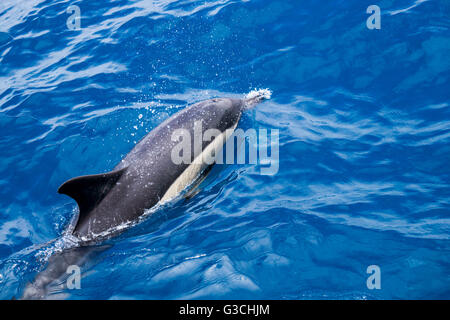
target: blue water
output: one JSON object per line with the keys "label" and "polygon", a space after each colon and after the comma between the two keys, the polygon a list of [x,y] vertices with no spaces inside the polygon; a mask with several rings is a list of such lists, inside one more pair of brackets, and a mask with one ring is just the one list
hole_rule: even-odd
{"label": "blue water", "polygon": [[[213,97],[242,96],[254,88],[270,88],[274,96],[244,116],[240,127],[280,130],[279,172],[272,176],[260,175],[260,164],[216,166],[201,187],[201,192],[191,199],[177,201],[116,238],[107,241],[108,247],[82,269],[81,290],[53,290],[49,298],[98,299],[260,298],[269,299],[359,299],[450,298],[450,2],[445,0],[315,1],[256,0],[180,1],[92,1],[0,0],[0,299],[16,297],[58,248],[53,239],[60,238],[77,212],[74,200],[55,192],[61,183],[75,176],[109,171],[148,131],[188,104]],[[367,6],[374,4],[381,8],[381,29],[367,29]],[[380,266],[381,289],[369,290],[366,284],[369,265]],[[78,5],[81,11],[81,30],[68,29],[69,5]]]}

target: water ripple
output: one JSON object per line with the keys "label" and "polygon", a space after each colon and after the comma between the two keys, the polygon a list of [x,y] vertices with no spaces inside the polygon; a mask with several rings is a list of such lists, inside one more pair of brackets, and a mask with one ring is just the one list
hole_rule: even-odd
{"label": "water ripple", "polygon": [[[109,171],[146,133],[187,104],[214,97],[241,97],[255,87],[273,89],[273,98],[242,116],[241,128],[279,129],[280,136],[279,172],[273,176],[260,176],[261,164],[215,166],[194,197],[173,202],[116,238],[107,241],[98,256],[83,268],[83,290],[76,292],[53,287],[49,298],[156,299],[258,298],[263,299],[357,299],[448,298],[450,178],[450,115],[449,4],[445,1],[406,1],[381,3],[382,29],[369,31],[365,26],[367,3],[356,1],[318,3],[314,1],[227,1],[121,0],[112,2],[31,0],[23,1],[1,0],[0,7],[0,144],[3,151],[0,158],[0,299],[17,298],[25,285],[47,262],[51,255],[75,244],[66,233],[77,212],[73,201],[55,193],[60,184],[73,176]],[[368,290],[366,267],[373,264],[381,266],[383,274],[383,290]],[[67,7],[73,3],[81,9],[81,30],[67,29]]]}

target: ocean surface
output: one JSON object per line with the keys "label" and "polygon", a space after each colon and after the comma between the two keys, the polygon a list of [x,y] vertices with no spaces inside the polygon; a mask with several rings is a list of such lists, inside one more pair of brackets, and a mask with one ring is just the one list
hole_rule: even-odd
{"label": "ocean surface", "polygon": [[[450,299],[450,0],[312,1],[261,0],[173,1],[168,0],[112,1],[92,1],[0,0],[0,299],[19,298],[25,286],[64,244],[64,233],[78,212],[74,200],[57,193],[58,186],[71,177],[110,171],[144,135],[187,104],[215,97],[242,97],[256,87],[273,90],[272,98],[243,115],[240,128],[279,129],[279,171],[274,175],[260,175],[261,164],[216,165],[193,198],[173,201],[121,235],[106,241],[97,256],[82,266],[81,289],[52,289],[47,298],[93,299]],[[369,5],[380,6],[380,29],[368,29]],[[368,266],[379,266],[380,289],[368,289]],[[79,7],[80,20],[74,18]]]}

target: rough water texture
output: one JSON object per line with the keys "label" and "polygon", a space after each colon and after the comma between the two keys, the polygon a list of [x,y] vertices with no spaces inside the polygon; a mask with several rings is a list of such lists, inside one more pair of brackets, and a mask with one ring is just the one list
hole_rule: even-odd
{"label": "rough water texture", "polygon": [[[106,247],[82,267],[81,291],[54,288],[48,298],[97,299],[261,298],[266,299],[347,299],[450,298],[449,258],[450,158],[450,2],[442,0],[358,1],[226,1],[31,1],[1,0],[0,13],[0,299],[18,297],[25,286],[45,264],[49,256],[72,243],[70,237],[61,237],[77,212],[74,201],[55,192],[62,182],[75,176],[109,171],[146,133],[187,104],[214,97],[242,97],[254,88],[268,88],[273,92],[272,99],[245,113],[240,128],[280,129],[279,172],[273,176],[261,176],[259,165],[216,165],[194,198],[172,202],[118,237],[105,242]],[[381,7],[381,30],[368,30],[366,8],[374,3]],[[377,264],[381,270],[381,290],[368,290],[366,268]],[[81,8],[81,30],[70,30],[65,22],[72,14],[65,11],[73,3]]]}

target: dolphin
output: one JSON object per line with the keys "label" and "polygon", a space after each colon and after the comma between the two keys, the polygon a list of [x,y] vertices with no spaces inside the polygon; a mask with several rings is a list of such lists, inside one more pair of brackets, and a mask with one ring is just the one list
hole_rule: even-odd
{"label": "dolphin", "polygon": [[[244,110],[271,96],[268,90],[259,90],[248,94],[245,99],[217,98],[199,102],[189,106],[173,115],[147,134],[115,167],[111,172],[82,176],[70,179],[59,187],[58,192],[70,196],[77,202],[79,209],[78,220],[72,232],[74,236],[82,240],[88,240],[100,238],[115,228],[126,225],[135,221],[144,214],[146,210],[152,208],[156,205],[171,200],[195,180],[208,164],[200,160],[206,152],[222,147],[237,125]],[[174,163],[172,156],[173,149],[180,142],[173,138],[174,130],[183,129],[190,133],[192,150],[190,154],[190,160],[185,163]],[[208,141],[202,141],[202,148],[195,148],[195,129],[196,123],[201,123],[201,134],[210,129],[218,130],[219,134]]]}
{"label": "dolphin", "polygon": [[[70,196],[78,203],[79,213],[70,230],[66,235],[77,240],[77,246],[55,254],[49,259],[47,268],[38,274],[32,283],[27,284],[22,299],[42,299],[46,297],[48,285],[63,276],[68,266],[84,263],[89,256],[98,251],[96,247],[100,241],[123,231],[125,227],[138,221],[149,209],[173,199],[188,187],[203,179],[202,175],[208,172],[213,164],[207,163],[202,160],[205,154],[222,148],[238,124],[244,110],[251,108],[262,101],[270,98],[271,92],[267,89],[252,91],[242,99],[226,98],[215,98],[193,104],[174,114],[146,135],[110,172],[76,177],[64,182],[58,189],[58,193]],[[189,133],[191,150],[188,161],[179,163],[172,159],[173,150],[179,143],[172,133],[181,129]],[[195,146],[196,126],[200,122],[202,135],[209,129],[216,130],[217,134],[208,141],[202,140],[200,148]]]}

